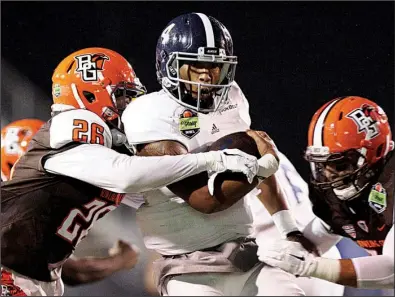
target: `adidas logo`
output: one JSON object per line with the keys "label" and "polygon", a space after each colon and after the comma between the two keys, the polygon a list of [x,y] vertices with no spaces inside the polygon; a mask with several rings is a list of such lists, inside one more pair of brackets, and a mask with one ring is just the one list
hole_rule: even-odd
{"label": "adidas logo", "polygon": [[211,134],[215,134],[215,133],[219,132],[219,130],[215,124],[213,124]]}

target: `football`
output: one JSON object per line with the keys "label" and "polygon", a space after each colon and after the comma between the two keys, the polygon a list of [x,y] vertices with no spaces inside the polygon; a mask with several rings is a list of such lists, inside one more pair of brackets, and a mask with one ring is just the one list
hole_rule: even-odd
{"label": "football", "polygon": [[[200,211],[210,213],[215,205],[214,201],[218,201],[223,209],[228,208],[239,200],[252,190],[258,183],[258,179],[255,177],[251,185],[245,176],[241,173],[225,172],[218,175],[215,180],[214,189],[214,193],[215,199],[211,198],[207,196],[207,183],[208,177],[206,172],[187,178],[168,187],[172,192],[186,201],[194,208]],[[209,151],[229,149],[239,149],[242,151],[255,156],[259,159],[260,155],[258,149],[254,140],[246,132],[237,132],[225,136],[219,139],[210,145],[207,150]]]}
{"label": "football", "polygon": [[237,132],[225,136],[219,139],[210,145],[209,150],[212,151],[216,150],[233,149],[239,149],[244,152],[254,156],[260,159],[260,154],[258,150],[257,146],[254,140],[245,132]]}

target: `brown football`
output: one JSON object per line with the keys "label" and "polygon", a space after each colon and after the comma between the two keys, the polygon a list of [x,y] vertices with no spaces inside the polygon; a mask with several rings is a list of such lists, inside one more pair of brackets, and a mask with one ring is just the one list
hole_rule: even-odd
{"label": "brown football", "polygon": [[[226,208],[232,205],[248,193],[256,186],[258,182],[257,178],[250,184],[242,173],[225,172],[218,175],[215,182],[215,186],[214,195],[217,201],[218,201]],[[210,198],[206,197],[206,202],[202,202],[200,194],[207,191],[203,189],[207,186],[208,174],[204,172],[198,175],[192,176],[174,184],[169,186],[169,189],[177,195],[190,203],[195,209],[204,209],[204,206],[200,207],[194,207],[195,202],[196,200],[196,205],[204,205],[204,203],[210,203]],[[213,143],[209,146],[208,151],[239,148],[242,151],[255,156],[259,159],[260,155],[258,149],[254,140],[249,135],[244,132],[238,132],[224,136]]]}
{"label": "brown football", "polygon": [[210,145],[209,149],[210,151],[228,149],[238,149],[244,152],[257,157],[257,158],[261,158],[256,144],[254,140],[245,132],[237,132],[225,136],[219,139]]}

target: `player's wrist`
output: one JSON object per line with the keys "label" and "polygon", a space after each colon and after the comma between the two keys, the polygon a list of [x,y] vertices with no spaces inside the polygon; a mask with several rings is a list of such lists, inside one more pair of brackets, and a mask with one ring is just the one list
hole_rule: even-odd
{"label": "player's wrist", "polygon": [[280,210],[272,215],[272,219],[273,219],[275,225],[283,238],[287,238],[290,234],[294,234],[298,233],[299,234],[300,232],[297,226],[297,224],[290,210]]}
{"label": "player's wrist", "polygon": [[279,163],[275,156],[270,153],[266,153],[268,154],[263,155],[258,161],[259,168],[257,176],[258,176],[262,179],[269,177],[275,173],[278,169],[279,167]]}
{"label": "player's wrist", "polygon": [[205,171],[209,171],[212,169],[212,165],[214,161],[214,157],[212,156],[211,152],[206,152],[208,153],[201,153],[193,154],[196,156],[197,160],[197,166],[200,168],[204,168]]}
{"label": "player's wrist", "polygon": [[312,259],[311,263],[308,267],[306,271],[304,276],[317,278],[329,281],[335,283],[339,280],[341,268],[340,261],[336,259],[331,259],[325,258],[317,257]]}

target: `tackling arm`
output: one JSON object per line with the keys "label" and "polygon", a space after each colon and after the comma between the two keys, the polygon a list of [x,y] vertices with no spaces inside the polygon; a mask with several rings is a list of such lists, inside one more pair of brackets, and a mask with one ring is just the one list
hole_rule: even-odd
{"label": "tackling arm", "polygon": [[360,288],[369,289],[393,289],[394,285],[394,228],[392,227],[386,238],[383,251],[383,255],[379,255],[348,259],[344,259],[338,260],[322,258],[317,258],[313,260],[307,276],[312,276],[343,285]]}
{"label": "tackling arm", "polygon": [[179,156],[147,157],[128,156],[123,154],[118,153],[113,150],[100,145],[90,144],[82,144],[64,152],[53,155],[46,159],[44,165],[45,170],[51,173],[62,175],[69,176],[94,185],[118,193],[136,193],[162,187],[180,180],[184,178],[208,170],[207,160],[203,153],[199,154],[191,154]]}
{"label": "tackling arm", "polygon": [[260,260],[272,266],[280,268],[297,276],[310,277],[316,277],[331,282],[347,286],[369,289],[382,289],[393,288],[394,284],[394,228],[392,227],[386,238],[383,251],[383,255],[380,255],[341,260],[316,257],[304,249],[299,243],[286,241],[275,243],[260,252],[259,256]]}

